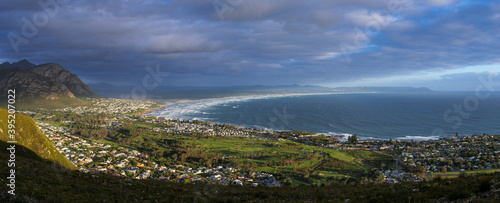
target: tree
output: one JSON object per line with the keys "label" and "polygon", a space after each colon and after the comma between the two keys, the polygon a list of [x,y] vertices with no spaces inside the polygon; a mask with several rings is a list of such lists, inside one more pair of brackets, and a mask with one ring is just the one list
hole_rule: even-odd
{"label": "tree", "polygon": [[472,163],[468,161],[467,160],[466,167],[469,169],[467,170],[471,170],[472,166]]}
{"label": "tree", "polygon": [[357,144],[358,142],[357,136],[355,135],[351,135],[348,139],[349,142],[353,144]]}
{"label": "tree", "polygon": [[290,178],[286,178],[284,181],[284,185],[287,186],[291,186],[292,184],[292,180]]}
{"label": "tree", "polygon": [[383,183],[385,180],[385,178],[383,174],[379,172],[378,172],[375,177],[374,182],[377,183]]}
{"label": "tree", "polygon": [[442,167],[441,170],[441,172],[447,172],[447,168],[446,167]]}
{"label": "tree", "polygon": [[426,172],[426,168],[423,166],[416,166],[415,171],[416,174],[421,177],[424,177]]}

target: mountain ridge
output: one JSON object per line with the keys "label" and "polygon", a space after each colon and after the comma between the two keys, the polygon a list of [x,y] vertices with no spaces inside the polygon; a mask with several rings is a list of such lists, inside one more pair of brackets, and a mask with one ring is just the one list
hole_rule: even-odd
{"label": "mountain ridge", "polygon": [[46,63],[33,67],[29,69],[30,71],[47,77],[58,83],[64,84],[74,95],[76,97],[96,97],[97,95],[92,91],[90,87],[81,81],[76,74],[74,74],[69,71],[65,69],[60,65],[55,63]]}
{"label": "mountain ridge", "polygon": [[49,63],[38,65],[33,64],[25,59],[11,64],[7,62],[0,65],[0,96],[6,97],[7,90],[12,89],[16,89],[16,101],[25,101],[34,99],[55,100],[63,98],[96,98],[101,97],[94,93],[91,88],[81,81],[78,76],[65,69],[61,65],[54,63]]}
{"label": "mountain ridge", "polygon": [[30,62],[26,59],[23,59],[23,60],[16,62],[13,63],[5,62],[1,64],[0,65],[0,69],[8,68],[12,68],[27,69],[36,66],[36,65]]}

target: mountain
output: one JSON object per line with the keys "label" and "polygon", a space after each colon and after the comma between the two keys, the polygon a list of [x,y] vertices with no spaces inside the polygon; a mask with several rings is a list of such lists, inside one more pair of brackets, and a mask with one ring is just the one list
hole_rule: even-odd
{"label": "mountain", "polygon": [[30,71],[41,75],[47,77],[56,83],[65,85],[76,97],[98,97],[89,87],[78,78],[78,76],[72,73],[65,69],[61,65],[54,63],[48,63],[33,67],[29,69]]}
{"label": "mountain", "polygon": [[11,68],[27,69],[32,67],[36,66],[36,65],[32,63],[25,59],[22,60],[17,62],[12,63],[12,64],[8,62],[3,62],[5,63],[0,64],[0,69]]}
{"label": "mountain", "polygon": [[[31,150],[38,156],[44,159],[55,162],[69,169],[77,169],[75,165],[71,162],[55,148],[53,144],[48,137],[45,136],[39,129],[34,121],[30,118],[26,116],[19,114],[15,114],[15,139],[19,145],[21,145]],[[8,112],[6,109],[0,108],[0,140],[5,142],[10,140],[8,133]]]}
{"label": "mountain", "polygon": [[0,96],[6,98],[7,89],[16,89],[16,101],[38,100],[42,99],[47,100],[54,100],[66,98],[81,98],[86,97],[95,98],[100,96],[96,94],[74,74],[65,69],[60,64],[51,63],[39,65],[35,65],[26,60],[24,60],[11,64],[7,62],[0,65],[3,67],[0,71]]}
{"label": "mountain", "polygon": [[20,70],[16,71],[13,71],[3,77],[0,81],[0,88],[2,93],[6,93],[8,89],[16,89],[16,97],[18,101],[22,101],[31,98],[57,99],[61,96],[75,97],[74,95],[64,84],[55,82],[48,77],[40,75],[36,73],[26,70]]}

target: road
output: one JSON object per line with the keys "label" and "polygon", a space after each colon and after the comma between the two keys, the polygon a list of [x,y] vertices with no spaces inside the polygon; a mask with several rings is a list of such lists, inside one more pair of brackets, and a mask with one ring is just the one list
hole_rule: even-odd
{"label": "road", "polygon": [[400,160],[400,156],[398,155],[396,155],[397,160],[396,163],[396,169],[399,173],[400,171],[400,165],[399,164]]}

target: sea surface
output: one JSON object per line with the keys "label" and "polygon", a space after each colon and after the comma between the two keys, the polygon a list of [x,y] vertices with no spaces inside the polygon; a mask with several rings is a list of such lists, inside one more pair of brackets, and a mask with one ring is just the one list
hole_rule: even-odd
{"label": "sea surface", "polygon": [[[234,98],[214,99],[171,105],[162,110],[151,113],[148,115],[168,117],[175,119],[192,120],[197,120],[229,124],[252,128],[263,128],[277,130],[296,130],[335,135],[341,134],[346,135],[356,134],[361,139],[384,139],[419,140],[438,139],[443,137],[454,136],[457,131],[459,135],[482,134],[500,134],[500,94],[483,93],[477,96],[475,92],[433,92],[431,93],[369,93],[313,95],[263,96],[254,96]],[[491,95],[485,99],[486,94]]]}

